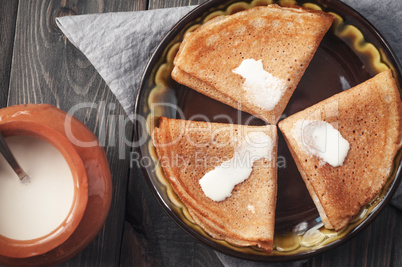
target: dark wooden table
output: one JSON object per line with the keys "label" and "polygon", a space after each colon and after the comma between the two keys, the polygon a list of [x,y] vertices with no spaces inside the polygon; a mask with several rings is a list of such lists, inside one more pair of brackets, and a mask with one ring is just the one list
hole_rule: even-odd
{"label": "dark wooden table", "polygon": [[[109,216],[104,227],[96,238],[85,250],[63,265],[68,266],[140,266],[145,265],[162,266],[223,266],[214,251],[196,241],[175,224],[162,209],[151,194],[139,170],[135,167],[130,167],[129,154],[131,148],[118,146],[118,134],[123,134],[130,141],[133,137],[133,124],[127,124],[124,133],[117,133],[110,121],[126,114],[103,80],[83,54],[74,47],[63,35],[56,25],[55,20],[56,16],[122,11],[132,11],[198,4],[204,1],[190,0],[87,0],[83,1],[73,0],[19,0],[2,0],[0,6],[0,108],[23,103],[49,103],[67,111],[78,103],[87,102],[95,104],[94,108],[83,109],[74,115],[85,123],[101,140],[106,140],[103,145],[110,163],[113,180],[113,200]],[[313,258],[302,264],[308,266],[402,266],[402,212],[389,205],[372,224],[351,241],[335,249]],[[110,108],[109,104],[114,104],[116,108]]]}

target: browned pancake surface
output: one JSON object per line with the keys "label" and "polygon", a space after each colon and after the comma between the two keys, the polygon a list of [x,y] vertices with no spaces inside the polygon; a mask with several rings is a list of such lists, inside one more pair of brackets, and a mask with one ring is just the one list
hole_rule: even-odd
{"label": "browned pancake surface", "polygon": [[[188,209],[195,221],[207,232],[212,236],[219,239],[223,239],[233,244],[245,246],[256,245],[261,247],[268,252],[272,251],[273,241],[277,183],[275,161],[276,163],[277,139],[276,126],[265,126],[259,127],[212,123],[198,122],[161,118],[159,126],[153,133],[153,138],[161,165],[174,190]],[[242,140],[249,130],[254,131],[262,131],[272,138],[274,145],[271,160],[261,159],[254,162],[253,170],[249,178],[235,186],[231,196],[220,202],[216,202],[205,196],[198,181],[207,173],[233,157],[234,151],[237,144],[235,140]]]}
{"label": "browned pancake surface", "polygon": [[[280,122],[279,127],[284,134],[289,147],[305,182],[313,198],[318,197],[319,202],[325,210],[325,214],[321,213],[322,217],[327,216],[329,221],[324,225],[328,228],[341,229],[360,211],[361,207],[373,199],[384,185],[390,174],[394,158],[401,145],[401,123],[402,109],[400,96],[390,70],[388,70],[353,88],[333,96]],[[300,132],[300,123],[304,120],[322,120],[332,124],[350,144],[350,149],[342,166],[334,167],[309,154],[298,137]]]}
{"label": "browned pancake surface", "polygon": [[[311,11],[299,8],[285,8],[274,5],[257,7],[228,16],[216,18],[202,26],[192,33],[187,34],[174,61],[175,68],[172,73],[173,79],[199,92],[235,108],[243,110],[272,124],[276,123],[282,113],[323,37],[331,25],[333,17],[323,12]],[[281,100],[273,110],[268,111],[256,106],[245,94],[243,87],[244,78],[231,72],[239,66],[244,59],[262,60],[264,70],[276,77],[285,81],[287,88]]]}

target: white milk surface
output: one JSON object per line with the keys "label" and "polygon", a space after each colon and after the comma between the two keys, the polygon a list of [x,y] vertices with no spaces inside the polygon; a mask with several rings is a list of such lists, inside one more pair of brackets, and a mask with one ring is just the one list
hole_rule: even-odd
{"label": "white milk surface", "polygon": [[22,183],[2,156],[0,154],[0,235],[13,239],[20,240],[29,240],[41,237],[50,233],[58,227],[65,219],[69,213],[72,206],[74,194],[74,184],[72,174],[70,169],[62,154],[52,145],[38,138],[27,136],[15,136],[6,138],[7,143],[20,164],[30,178],[29,183]]}

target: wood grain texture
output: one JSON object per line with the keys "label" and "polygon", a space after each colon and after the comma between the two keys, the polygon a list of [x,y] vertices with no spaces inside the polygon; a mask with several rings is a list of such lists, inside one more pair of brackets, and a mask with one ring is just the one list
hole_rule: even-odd
{"label": "wood grain texture", "polygon": [[90,103],[92,107],[79,109],[74,115],[88,126],[98,137],[105,148],[111,169],[113,182],[113,198],[110,213],[105,225],[95,240],[81,253],[63,265],[68,266],[118,266],[120,259],[120,251],[123,227],[129,162],[119,158],[119,154],[127,156],[129,152],[124,146],[120,146],[122,137],[132,141],[133,126],[130,122],[124,129],[117,129],[116,124],[118,120],[126,117],[122,108],[108,87],[84,55],[68,42],[56,25],[55,17],[59,16],[118,11],[129,11],[145,8],[145,1],[102,1],[98,0],[80,1],[54,1],[50,0],[34,1],[25,1],[21,0],[18,9],[13,58],[11,71],[9,105],[27,103],[50,103],[66,111],[81,103]]}
{"label": "wood grain texture", "polygon": [[[108,87],[84,55],[67,40],[55,24],[54,17],[82,14],[150,9],[201,4],[205,0],[133,0],[129,1],[117,0],[60,0],[18,1],[7,0],[0,3],[0,106],[5,106],[9,97],[8,105],[27,103],[50,103],[66,111],[81,103],[92,103],[92,107],[79,109],[74,115],[86,124],[98,137],[104,146],[111,168],[113,183],[113,200],[111,210],[105,226],[97,237],[85,250],[62,266],[222,266],[213,250],[203,245],[183,231],[167,214],[152,195],[138,166],[130,166],[129,147],[124,145],[122,139],[132,140],[133,124],[127,123],[125,129],[117,129],[118,122],[126,119],[125,113]],[[371,225],[351,241],[335,249],[310,259],[305,266],[402,266],[402,212],[392,207],[387,207]]]}
{"label": "wood grain texture", "polygon": [[[155,198],[146,184],[140,169],[135,165],[131,170],[131,177],[129,181],[127,204],[127,224],[125,225],[124,238],[132,237],[123,241],[122,257],[121,266],[136,266],[142,264],[149,266],[221,266],[220,262],[213,250],[202,244],[182,230],[168,215],[157,202]],[[128,244],[130,241],[132,248],[128,251],[125,250],[124,244]],[[134,230],[135,234],[131,234]]]}
{"label": "wood grain texture", "polygon": [[[395,220],[396,221],[395,228],[391,229],[391,233],[393,242],[392,241],[391,247],[392,253],[390,262],[390,266],[402,266],[402,215],[402,211],[397,209],[394,207],[389,207],[390,211],[390,213],[392,213]],[[389,236],[385,236],[384,240],[388,241],[386,240],[391,237]],[[380,218],[377,220],[381,220],[382,221],[387,219],[385,218]]]}
{"label": "wood grain texture", "polygon": [[18,0],[11,0],[0,3],[0,108],[7,106],[7,100],[9,89],[9,84],[11,65],[13,46],[14,43],[15,27],[17,16]]}
{"label": "wood grain texture", "polygon": [[371,225],[364,230],[353,239],[345,244],[335,249],[329,251],[313,258],[305,266],[370,266],[402,266],[402,244],[401,240],[402,232],[402,212],[391,206],[387,206]]}

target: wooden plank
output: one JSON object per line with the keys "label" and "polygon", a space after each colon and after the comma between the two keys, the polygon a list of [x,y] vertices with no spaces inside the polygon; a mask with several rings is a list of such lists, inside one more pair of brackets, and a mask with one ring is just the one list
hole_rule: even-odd
{"label": "wooden plank", "polygon": [[384,210],[367,229],[364,230],[352,240],[341,246],[313,258],[305,266],[381,266],[401,266],[402,262],[401,258],[402,252],[402,243],[399,237],[402,236],[402,212],[388,205]]}
{"label": "wooden plank", "polygon": [[121,243],[125,210],[126,190],[129,166],[127,160],[119,159],[119,153],[127,155],[128,151],[122,153],[119,135],[131,140],[133,131],[131,122],[123,129],[119,129],[115,126],[119,118],[125,118],[125,113],[116,99],[98,73],[81,52],[68,42],[56,25],[55,20],[56,16],[119,11],[128,11],[146,8],[146,1],[122,1],[112,0],[108,1],[96,0],[80,1],[76,0],[62,1],[43,0],[39,1],[26,1],[20,0],[18,11],[12,67],[11,72],[9,104],[34,103],[49,103],[67,111],[77,104],[87,102],[95,104],[94,108],[81,109],[73,115],[85,123],[101,140],[105,140],[104,145],[111,168],[113,183],[113,200],[109,216],[105,225],[95,240],[81,253],[64,265],[69,266],[115,266],[119,265]]}
{"label": "wooden plank", "polygon": [[121,266],[137,266],[141,265],[152,266],[221,266],[220,262],[213,250],[205,246],[182,230],[170,217],[162,208],[150,191],[140,170],[137,166],[133,166],[129,183],[127,202],[127,214],[124,235],[121,262]]}
{"label": "wooden plank", "polygon": [[396,219],[396,224],[394,229],[390,229],[393,240],[392,244],[391,245],[392,254],[390,262],[390,266],[402,266],[402,238],[400,238],[402,235],[402,211],[397,209],[394,207],[390,207],[391,211],[394,215]]}
{"label": "wooden plank", "polygon": [[0,70],[0,108],[7,106],[7,100],[9,88],[9,84],[11,65],[13,47],[14,41],[15,27],[17,15],[18,0],[12,0],[10,1],[6,1],[0,5]]}

